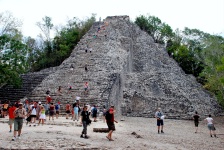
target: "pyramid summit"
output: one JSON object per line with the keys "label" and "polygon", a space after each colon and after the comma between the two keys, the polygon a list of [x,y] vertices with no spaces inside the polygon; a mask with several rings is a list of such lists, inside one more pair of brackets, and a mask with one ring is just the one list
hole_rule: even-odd
{"label": "pyramid summit", "polygon": [[[201,84],[198,84],[194,76],[185,74],[179,66],[168,54],[164,46],[153,41],[152,37],[142,30],[135,24],[130,21],[128,16],[111,16],[106,18],[103,22],[95,22],[89,31],[83,37],[74,49],[70,56],[58,67],[46,69],[35,74],[42,74],[43,71],[45,75],[41,81],[33,90],[26,94],[26,97],[32,100],[38,100],[45,101],[46,92],[49,88],[51,97],[55,102],[59,100],[62,104],[68,102],[73,103],[76,96],[80,96],[80,102],[85,103],[94,104],[100,107],[114,105],[119,115],[131,116],[154,117],[154,113],[157,108],[161,107],[162,111],[166,114],[167,118],[186,119],[190,119],[196,110],[200,114],[219,114],[222,110],[215,98],[208,92],[202,88]],[[84,91],[84,85],[87,81],[89,90],[86,94]],[[59,85],[62,89],[61,93],[57,93]],[[72,88],[69,94],[67,91],[70,85]]]}

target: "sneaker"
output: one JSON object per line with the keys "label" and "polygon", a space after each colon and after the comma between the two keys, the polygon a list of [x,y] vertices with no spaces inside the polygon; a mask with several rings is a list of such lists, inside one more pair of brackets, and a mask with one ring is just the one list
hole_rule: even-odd
{"label": "sneaker", "polygon": [[19,134],[17,138],[20,139],[20,135]]}
{"label": "sneaker", "polygon": [[162,133],[164,133],[162,129],[161,132]]}
{"label": "sneaker", "polygon": [[211,137],[213,136],[211,135],[210,135]]}
{"label": "sneaker", "polygon": [[14,137],[13,136],[12,141],[15,141],[16,139],[16,137]]}
{"label": "sneaker", "polygon": [[12,132],[12,130],[8,131],[11,132]]}
{"label": "sneaker", "polygon": [[158,135],[160,133],[158,129]]}
{"label": "sneaker", "polygon": [[80,137],[80,138],[84,138],[82,134]]}

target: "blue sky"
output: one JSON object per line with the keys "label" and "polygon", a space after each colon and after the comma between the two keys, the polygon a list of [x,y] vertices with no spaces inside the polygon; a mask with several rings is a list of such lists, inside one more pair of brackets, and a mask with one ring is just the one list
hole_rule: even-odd
{"label": "blue sky", "polygon": [[0,0],[0,12],[9,11],[13,13],[13,16],[23,21],[23,26],[22,31],[25,36],[31,36],[35,38],[40,32],[40,31],[36,25],[35,26],[36,22],[41,21],[44,16],[48,16],[52,18],[53,25],[57,25],[61,24],[64,25],[69,18],[77,17],[81,19],[85,17],[89,16],[93,13],[97,14],[97,20],[100,16],[103,20],[106,16],[123,15],[129,15],[132,20],[141,14],[146,15],[148,14],[156,16],[171,26],[174,31],[177,28],[184,29],[184,27],[195,28],[211,34],[220,34],[224,35],[224,0]]}

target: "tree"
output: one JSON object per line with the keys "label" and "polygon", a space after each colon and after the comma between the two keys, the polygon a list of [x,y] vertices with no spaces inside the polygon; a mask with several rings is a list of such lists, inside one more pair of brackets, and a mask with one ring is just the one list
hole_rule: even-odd
{"label": "tree", "polygon": [[203,63],[205,64],[205,67],[203,71],[200,75],[202,77],[206,79],[206,84],[205,82],[204,88],[205,88],[215,94],[220,104],[224,107],[224,38],[220,36],[210,36],[210,37],[206,39],[205,44],[206,44],[206,48],[202,51],[201,55],[203,59]]}
{"label": "tree", "polygon": [[[48,38],[41,38],[45,40],[43,40],[43,46],[42,50],[38,50],[36,51],[35,60],[33,64],[32,65],[32,70],[33,70],[37,71],[48,67],[52,67],[60,65],[65,59],[69,57],[72,51],[78,42],[82,37],[84,35],[87,33],[95,21],[95,17],[94,13],[91,17],[84,20],[78,20],[80,19],[74,17],[73,19],[68,20],[67,25],[65,26],[57,26],[56,31],[57,31],[56,35],[53,39],[48,41],[46,39]],[[47,29],[51,29],[50,27],[52,27],[49,22],[48,20],[49,28]],[[45,24],[47,23],[41,23],[43,24],[41,25]],[[44,27],[48,26],[48,25],[44,26]]]}
{"label": "tree", "polygon": [[151,35],[154,41],[154,42],[159,43],[164,43],[168,40],[173,36],[173,32],[171,27],[167,24],[162,22],[158,17],[148,15],[150,16],[147,17],[142,15],[138,17],[137,17],[135,21],[135,22],[141,29],[145,31],[150,35]]}
{"label": "tree", "polygon": [[40,29],[43,33],[46,39],[46,40],[43,41],[48,41],[49,43],[50,39],[50,32],[54,25],[51,23],[52,19],[50,17],[46,16],[43,18],[42,17],[42,22],[37,22],[36,24]]}
{"label": "tree", "polygon": [[0,35],[7,34],[9,34],[15,31],[15,30],[19,31],[17,30],[22,26],[22,22],[18,19],[14,17],[13,16],[11,12],[7,11],[5,12],[0,13]]}
{"label": "tree", "polygon": [[0,48],[2,53],[1,57],[0,66],[1,79],[3,80],[0,80],[0,87],[6,84],[9,84],[17,86],[17,87],[20,86],[21,82],[20,78],[20,74],[26,72],[27,67],[26,58],[27,48],[26,50],[26,45],[24,44],[19,40],[14,37],[15,38],[11,38],[9,35],[3,34],[5,35],[0,36]]}
{"label": "tree", "polygon": [[5,86],[3,85],[10,84],[19,87],[21,84],[20,74],[25,73],[27,69],[27,64],[26,60],[27,48],[25,44],[23,44],[22,40],[23,36],[19,29],[21,27],[22,23],[18,19],[14,18],[10,12],[5,12],[0,14],[0,87]]}

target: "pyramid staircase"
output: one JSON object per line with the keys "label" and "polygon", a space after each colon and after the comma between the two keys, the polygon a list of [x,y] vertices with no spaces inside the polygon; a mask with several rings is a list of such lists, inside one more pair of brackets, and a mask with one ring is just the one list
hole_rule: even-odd
{"label": "pyramid staircase", "polygon": [[[67,102],[71,104],[75,102],[75,97],[77,96],[81,97],[80,101],[81,105],[87,103],[91,105],[95,105],[100,106],[101,109],[103,105],[109,106],[108,96],[109,98],[109,92],[105,92],[105,89],[109,88],[108,81],[114,77],[110,77],[110,68],[105,67],[105,65],[110,64],[111,58],[103,55],[109,51],[108,45],[110,44],[110,39],[107,37],[112,35],[107,35],[105,38],[105,34],[112,30],[110,26],[108,26],[103,30],[99,33],[96,34],[99,35],[95,38],[94,36],[96,33],[98,27],[104,23],[95,22],[92,27],[88,33],[82,38],[73,51],[70,57],[63,62],[58,68],[59,68],[55,73],[51,74],[43,80],[41,84],[36,87],[27,97],[31,100],[36,101],[40,101],[45,102],[46,96],[46,91],[50,88],[50,95],[54,103],[60,101],[62,105],[62,109],[64,112],[64,107]],[[85,81],[89,83],[89,92],[86,94],[84,91],[84,85]],[[92,48],[92,53],[88,52],[85,52],[87,46]],[[57,90],[60,85],[62,89],[60,94]],[[72,89],[70,93],[68,91],[69,86],[72,86]],[[88,71],[85,71],[84,67],[87,64]],[[70,68],[71,64],[74,68]]]}

